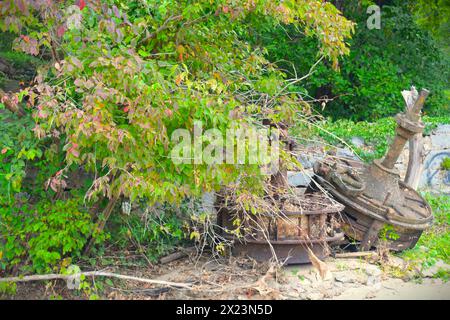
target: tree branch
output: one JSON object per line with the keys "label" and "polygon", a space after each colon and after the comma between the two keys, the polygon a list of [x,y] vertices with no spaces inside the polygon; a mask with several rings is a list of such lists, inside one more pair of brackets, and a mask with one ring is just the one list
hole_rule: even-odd
{"label": "tree branch", "polygon": [[90,276],[100,276],[140,282],[154,284],[164,285],[172,287],[189,289],[193,286],[187,283],[169,282],[171,281],[158,280],[143,278],[119,274],[109,272],[97,271],[91,271],[89,272],[83,272],[71,275],[55,274],[33,275],[30,276],[18,277],[0,278],[0,282],[29,282],[34,281],[57,280],[68,280],[83,275],[87,277]]}
{"label": "tree branch", "polygon": [[180,20],[182,17],[182,15],[178,15],[176,16],[172,16],[170,17],[166,20],[164,22],[157,30],[149,34],[143,39],[139,42],[142,44],[143,44],[147,43],[150,39],[155,38],[157,34],[166,29],[169,28],[169,23],[172,21],[176,20]]}

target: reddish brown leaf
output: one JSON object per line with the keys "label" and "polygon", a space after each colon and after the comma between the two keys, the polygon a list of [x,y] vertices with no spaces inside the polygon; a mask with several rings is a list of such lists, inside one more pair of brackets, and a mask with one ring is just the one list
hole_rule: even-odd
{"label": "reddish brown leaf", "polygon": [[59,37],[63,37],[64,33],[65,33],[65,29],[64,25],[60,25],[57,29],[57,36]]}
{"label": "reddish brown leaf", "polygon": [[80,10],[83,10],[86,5],[85,1],[83,0],[79,0],[78,7],[79,5]]}
{"label": "reddish brown leaf", "polygon": [[164,109],[166,110],[164,111],[166,116],[170,118],[171,118],[173,114],[172,110],[168,109]]}

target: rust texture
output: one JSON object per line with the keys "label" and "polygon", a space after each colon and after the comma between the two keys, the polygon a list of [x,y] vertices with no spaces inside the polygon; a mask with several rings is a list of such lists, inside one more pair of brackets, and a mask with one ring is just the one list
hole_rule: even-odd
{"label": "rust texture", "polygon": [[[340,230],[340,213],[345,207],[319,192],[313,194],[302,194],[297,196],[294,201],[285,201],[281,212],[276,214],[260,214],[245,220],[241,229],[242,237],[238,238],[230,232],[224,234],[224,237],[234,241],[233,254],[242,254],[253,258],[258,261],[269,261],[275,254],[279,261],[283,261],[287,264],[310,263],[307,248],[309,248],[320,258],[324,258],[330,253],[329,244],[343,239],[344,234]],[[242,218],[239,213],[231,212],[225,207],[220,207],[218,217],[218,223],[225,229],[231,231],[237,229],[233,222],[237,217]]]}
{"label": "rust texture", "polygon": [[423,131],[424,126],[420,118],[420,111],[429,92],[423,89],[412,107],[396,116],[397,125],[395,137],[383,160],[379,159],[368,165],[355,160],[328,158],[316,163],[314,168],[316,175],[314,179],[336,198],[340,202],[345,205],[345,225],[344,230],[347,235],[361,242],[361,249],[366,250],[378,245],[381,237],[390,249],[399,251],[414,247],[422,232],[431,225],[433,217],[430,206],[417,192],[401,181],[398,173],[395,169],[395,165],[407,141],[414,135]]}

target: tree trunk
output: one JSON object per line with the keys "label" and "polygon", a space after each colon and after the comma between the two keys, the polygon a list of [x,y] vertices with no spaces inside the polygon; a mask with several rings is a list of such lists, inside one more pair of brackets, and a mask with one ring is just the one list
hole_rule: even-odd
{"label": "tree trunk", "polygon": [[417,189],[419,185],[421,176],[423,169],[424,154],[423,139],[422,133],[418,133],[412,137],[409,141],[409,159],[407,171],[405,178],[405,183],[413,189]]}

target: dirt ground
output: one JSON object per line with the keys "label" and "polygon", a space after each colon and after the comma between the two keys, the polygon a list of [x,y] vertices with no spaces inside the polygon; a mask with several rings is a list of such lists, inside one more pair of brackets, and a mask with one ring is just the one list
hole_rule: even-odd
{"label": "dirt ground", "polygon": [[[199,259],[185,258],[168,264],[144,268],[122,268],[113,272],[151,279],[188,283],[192,285],[192,289],[178,289],[115,279],[107,282],[97,278],[93,280],[103,284],[103,290],[97,292],[100,299],[225,299],[237,300],[258,299],[299,299],[303,300],[342,299],[358,300],[375,299],[429,299],[450,300],[450,282],[423,276],[419,278],[411,273],[400,272],[406,263],[398,258],[382,265],[361,259],[340,259],[328,258],[325,262],[328,270],[322,278],[313,265],[298,265],[276,268],[268,264],[258,264],[247,259],[230,258],[226,261],[216,261],[204,258]],[[88,295],[68,289],[64,280],[57,281],[24,283],[18,284],[16,294],[6,299],[86,299]],[[398,277],[392,276],[395,270]]]}

